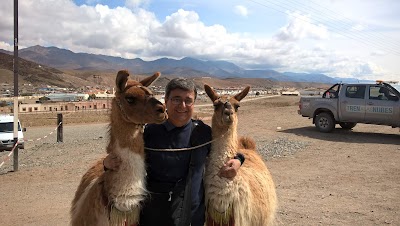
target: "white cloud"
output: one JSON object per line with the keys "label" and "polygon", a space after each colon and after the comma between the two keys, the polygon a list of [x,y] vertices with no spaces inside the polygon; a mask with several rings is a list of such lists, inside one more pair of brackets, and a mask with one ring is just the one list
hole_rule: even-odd
{"label": "white cloud", "polygon": [[0,49],[6,50],[9,51],[13,51],[14,47],[13,43],[11,46],[10,44],[3,41],[0,41]]}
{"label": "white cloud", "polygon": [[351,74],[356,76],[360,76],[363,78],[368,78],[374,75],[378,75],[383,74],[384,70],[379,66],[371,62],[360,62],[355,68],[353,73]]}
{"label": "white cloud", "polygon": [[[353,76],[377,76],[381,77],[386,73],[382,67],[370,62],[332,47],[336,43],[325,26],[313,24],[310,16],[297,13],[288,13],[288,20],[275,35],[270,38],[255,38],[248,34],[233,33],[228,31],[225,27],[219,24],[205,25],[197,12],[180,9],[171,14],[163,21],[159,21],[153,13],[140,8],[132,9],[125,7],[110,8],[104,5],[98,4],[94,6],[77,6],[70,0],[42,1],[25,0],[20,2],[20,47],[37,45],[52,46],[69,49],[75,52],[84,52],[132,58],[139,57],[145,60],[150,60],[162,57],[181,58],[187,56],[195,57],[201,59],[220,60],[228,60],[246,68],[251,68],[249,65],[264,69],[275,69],[281,71],[308,72],[323,72],[329,75],[346,77]],[[0,8],[0,14],[3,18],[0,22],[0,49],[12,50],[13,26],[12,1],[5,1]],[[373,52],[371,56],[376,56],[383,52]]]}
{"label": "white cloud", "polygon": [[372,53],[371,51],[371,56],[377,56],[378,57],[387,55],[387,53],[383,51],[373,51]]}
{"label": "white cloud", "polygon": [[236,5],[234,8],[234,12],[239,15],[245,17],[249,16],[248,15],[248,9],[244,6],[240,5]]}
{"label": "white cloud", "polygon": [[283,27],[277,35],[277,38],[287,41],[295,41],[308,38],[315,39],[325,39],[328,37],[328,33],[327,28],[323,25],[319,24],[317,25],[313,24],[309,16],[300,14],[296,12],[292,13],[289,13],[289,17],[290,21],[287,26]]}
{"label": "white cloud", "polygon": [[399,16],[400,2],[396,0],[386,0],[382,1],[368,0],[337,1],[329,0],[329,3],[325,5],[329,8],[330,12],[336,12],[334,17],[341,17],[342,20],[346,22],[356,22],[362,24],[362,26],[371,27],[395,27],[399,28],[399,24],[398,22]]}
{"label": "white cloud", "polygon": [[357,24],[353,26],[352,29],[353,30],[358,31],[362,31],[366,29],[366,26],[362,24]]}
{"label": "white cloud", "polygon": [[[132,55],[137,57],[143,49],[148,48],[148,39],[154,27],[159,26],[159,22],[155,18],[154,14],[140,9],[134,14],[129,9],[122,7],[111,9],[107,6],[102,5],[90,6],[76,6],[72,2],[64,0],[65,1],[52,1],[53,4],[43,1],[23,1],[20,7],[20,18],[19,37],[20,45],[29,46],[37,45],[50,46],[55,46],[69,49],[76,52],[103,53],[122,56]],[[2,33],[0,35],[0,41],[10,40],[13,34],[13,30],[12,26],[1,26]],[[12,10],[1,7],[0,14],[6,18],[13,17]]]}
{"label": "white cloud", "polygon": [[198,14],[192,11],[186,11],[180,8],[175,14],[174,12],[171,16],[167,16],[162,28],[163,32],[161,34],[169,38],[188,39],[192,38],[197,39],[201,38],[202,32],[206,27],[199,19]]}
{"label": "white cloud", "polygon": [[125,6],[128,8],[133,9],[137,9],[139,7],[143,6],[147,6],[150,2],[150,0],[125,0]]}

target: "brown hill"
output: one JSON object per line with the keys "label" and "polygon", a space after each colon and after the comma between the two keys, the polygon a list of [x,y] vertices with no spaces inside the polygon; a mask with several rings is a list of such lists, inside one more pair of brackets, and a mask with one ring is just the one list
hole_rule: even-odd
{"label": "brown hill", "polygon": [[[34,86],[45,86],[49,85],[54,86],[69,88],[76,88],[82,86],[87,85],[89,81],[81,78],[72,74],[66,73],[57,69],[42,65],[38,64],[37,63],[19,58],[18,77],[19,84],[30,84]],[[14,82],[13,63],[13,56],[5,53],[0,52],[0,82],[5,83],[11,84]]]}

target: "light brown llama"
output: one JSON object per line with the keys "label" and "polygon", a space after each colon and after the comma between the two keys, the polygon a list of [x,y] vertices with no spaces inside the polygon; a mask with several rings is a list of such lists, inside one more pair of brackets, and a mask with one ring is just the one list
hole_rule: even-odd
{"label": "light brown llama", "polygon": [[[253,139],[249,138],[238,139],[237,128],[238,120],[237,113],[240,101],[248,94],[250,87],[246,87],[244,90],[232,97],[226,96],[219,96],[210,86],[205,85],[205,91],[212,101],[214,105],[214,113],[212,119],[212,136],[215,140],[212,144],[210,155],[206,164],[205,180],[206,225],[211,226],[265,226],[273,224],[276,210],[277,202],[275,187],[272,177],[265,163],[255,149],[255,144]],[[232,180],[218,176],[220,168],[228,159],[232,159],[238,152],[242,153],[245,157],[245,161],[239,170],[236,176]]]}
{"label": "light brown llama", "polygon": [[119,71],[116,78],[116,92],[112,104],[108,134],[109,140],[107,147],[107,153],[112,153],[119,157],[122,161],[118,171],[104,171],[101,159],[84,174],[82,178],[73,200],[70,212],[71,216],[71,225],[76,226],[123,225],[125,221],[129,225],[138,223],[141,201],[146,197],[145,180],[144,147],[143,134],[144,123],[161,123],[167,119],[165,106],[155,98],[147,87],[159,77],[161,73],[157,73],[152,76],[146,78],[139,82],[128,79],[129,75],[128,71]]}

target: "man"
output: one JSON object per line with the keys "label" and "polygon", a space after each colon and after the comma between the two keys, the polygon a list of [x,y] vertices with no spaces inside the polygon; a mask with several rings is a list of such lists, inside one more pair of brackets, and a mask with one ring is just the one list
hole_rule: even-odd
{"label": "man", "polygon": [[[146,126],[144,136],[146,151],[147,181],[147,188],[150,194],[143,206],[140,218],[140,226],[168,226],[172,225],[193,226],[204,225],[205,212],[203,178],[205,162],[210,150],[210,145],[200,146],[211,140],[211,128],[200,120],[192,120],[194,105],[197,95],[197,90],[194,83],[184,78],[175,78],[166,85],[165,102],[169,118],[164,124],[151,124]],[[221,166],[220,176],[228,178],[234,177],[244,160],[244,156],[239,154],[235,159],[229,160],[225,165]],[[107,157],[103,163],[106,169],[118,170],[119,161],[112,157]],[[169,151],[164,149],[185,149],[180,151]],[[190,147],[202,146],[194,149]]]}

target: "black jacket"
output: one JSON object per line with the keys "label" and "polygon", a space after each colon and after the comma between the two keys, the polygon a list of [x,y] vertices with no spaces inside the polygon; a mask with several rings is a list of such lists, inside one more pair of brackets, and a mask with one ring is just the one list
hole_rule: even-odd
{"label": "black jacket", "polygon": [[[190,154],[192,154],[192,160],[193,164],[192,168],[191,187],[191,225],[195,226],[204,224],[205,207],[204,206],[204,194],[203,177],[206,158],[210,150],[211,144],[193,150],[179,151],[156,151],[146,150],[147,183],[147,187],[150,192],[161,193],[167,193],[177,187],[182,186],[186,182],[190,161]],[[211,128],[199,120],[194,120],[182,127],[176,127],[168,122],[161,124],[151,124],[146,126],[144,134],[145,147],[160,149],[168,149],[187,148],[209,142],[211,139]],[[196,124],[195,129],[191,128]],[[193,129],[193,137],[191,135]]]}

